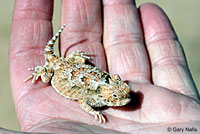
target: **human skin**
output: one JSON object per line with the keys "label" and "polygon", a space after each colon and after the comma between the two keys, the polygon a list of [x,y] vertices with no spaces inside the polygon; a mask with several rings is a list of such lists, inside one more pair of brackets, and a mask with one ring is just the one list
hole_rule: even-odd
{"label": "human skin", "polygon": [[102,0],[102,2],[95,0],[62,0],[61,21],[61,25],[66,24],[66,27],[61,35],[60,44],[60,48],[61,56],[65,56],[70,52],[76,50],[81,50],[94,53],[93,62],[97,67],[107,71],[112,74],[119,74],[121,78],[129,83],[132,93],[132,101],[129,105],[122,108],[105,108],[102,112],[108,121],[104,124],[99,124],[97,120],[92,116],[81,109],[76,101],[66,99],[57,93],[50,84],[44,84],[40,79],[33,85],[30,80],[26,83],[22,83],[32,72],[28,71],[27,68],[44,64],[44,48],[48,40],[53,36],[52,31],[53,0],[16,0],[14,10],[9,53],[11,85],[14,103],[19,123],[22,131],[62,133],[92,133],[98,132],[119,133],[140,133],[149,132],[147,133],[161,132],[166,133],[169,126],[186,127],[190,126],[198,128],[200,125],[200,102],[198,91],[191,76],[182,47],[167,17],[160,7],[149,3],[136,8],[134,0]]}

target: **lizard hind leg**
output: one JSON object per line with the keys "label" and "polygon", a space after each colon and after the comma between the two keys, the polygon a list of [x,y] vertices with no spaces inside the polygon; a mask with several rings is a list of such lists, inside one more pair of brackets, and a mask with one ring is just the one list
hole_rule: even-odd
{"label": "lizard hind leg", "polygon": [[90,52],[84,52],[80,50],[78,51],[73,51],[72,54],[71,52],[67,58],[69,61],[73,61],[75,63],[84,63],[87,61],[85,60],[89,60],[92,58],[90,56],[94,54]]}
{"label": "lizard hind leg", "polygon": [[37,66],[34,68],[27,68],[29,69],[27,70],[34,71],[29,77],[24,80],[24,82],[26,82],[31,79],[32,79],[32,83],[33,83],[38,80],[39,77],[41,77],[42,81],[45,83],[49,82],[52,76],[53,72],[49,69],[47,71],[46,67],[42,66]]}
{"label": "lizard hind leg", "polygon": [[52,69],[48,69],[46,66],[48,63],[52,58],[52,57],[56,57],[54,53],[54,44],[57,39],[63,30],[65,26],[65,24],[64,24],[55,35],[55,36],[52,37],[47,44],[45,50],[45,60],[46,62],[44,66],[37,66],[34,68],[28,68],[28,70],[34,71],[28,78],[23,81],[25,82],[31,79],[32,79],[32,83],[34,83],[40,76],[42,80],[45,84],[46,83],[50,81],[53,74],[53,73]]}

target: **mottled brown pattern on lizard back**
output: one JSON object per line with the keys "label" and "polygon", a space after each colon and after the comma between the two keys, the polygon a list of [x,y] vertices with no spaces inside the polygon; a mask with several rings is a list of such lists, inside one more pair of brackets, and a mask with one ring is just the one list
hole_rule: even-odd
{"label": "mottled brown pattern on lizard back", "polygon": [[91,58],[87,55],[91,55],[91,53],[85,53],[81,51],[76,51],[72,52],[69,56],[65,58],[56,56],[53,49],[55,40],[57,39],[64,28],[64,25],[56,34],[47,44],[45,50],[45,65],[41,66],[37,66],[34,68],[30,68],[28,69],[34,71],[28,78],[23,81],[25,82],[33,78],[32,82],[34,83],[40,76],[44,83],[50,82],[54,88],[58,93],[66,98],[74,100],[78,100],[80,107],[97,118],[99,119],[99,123],[105,122],[105,118],[103,116],[99,111],[95,111],[92,107],[113,106],[121,106],[125,105],[130,102],[129,94],[130,90],[128,84],[127,84],[121,80],[119,75],[111,75],[106,72],[88,64],[86,64],[86,60],[88,60]]}

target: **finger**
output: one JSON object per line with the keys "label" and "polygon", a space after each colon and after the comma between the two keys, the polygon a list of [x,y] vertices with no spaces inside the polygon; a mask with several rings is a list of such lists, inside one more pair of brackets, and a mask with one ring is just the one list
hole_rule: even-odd
{"label": "finger", "polygon": [[121,76],[123,80],[127,80],[141,82],[149,82],[150,80],[149,63],[145,48],[143,44],[143,37],[137,10],[132,0],[122,0],[124,1],[116,0],[103,0],[104,14],[104,45],[107,57],[109,71],[113,74],[117,73]]}
{"label": "finger", "polygon": [[158,7],[156,5],[150,4],[146,4],[142,6],[141,5],[140,10],[141,18],[144,29],[144,34],[147,47],[150,56],[152,67],[152,72],[153,80],[154,84],[168,88],[174,91],[179,92],[183,94],[197,98],[198,94],[195,85],[193,81],[187,65],[183,50],[181,45],[177,38],[169,21],[167,17],[163,11]]}
{"label": "finger", "polygon": [[95,56],[92,58],[94,59],[93,63],[97,65],[100,68],[105,70],[106,69],[106,65],[104,51],[101,41],[102,37],[102,32],[101,5],[100,1],[94,0],[62,0],[62,13],[61,22],[62,24],[66,24],[66,27],[61,36],[61,55],[66,56],[66,53],[70,53],[71,51],[80,50],[84,51],[85,52],[90,52],[94,53]]}
{"label": "finger", "polygon": [[[14,101],[28,90],[34,85],[30,84],[26,84],[22,82],[30,75],[31,71],[28,71],[28,68],[33,67],[37,65],[42,65],[44,62],[44,47],[48,40],[52,35],[52,24],[51,24],[53,8],[53,0],[16,0],[15,3],[12,26],[11,37],[9,52],[10,69],[10,73],[11,83]],[[38,84],[33,86],[37,87],[36,88],[41,86],[41,84]]]}

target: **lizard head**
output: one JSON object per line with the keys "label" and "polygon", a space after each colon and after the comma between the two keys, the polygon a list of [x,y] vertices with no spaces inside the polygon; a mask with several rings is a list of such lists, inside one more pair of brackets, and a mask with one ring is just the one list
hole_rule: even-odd
{"label": "lizard head", "polygon": [[120,75],[113,75],[111,79],[109,79],[109,84],[107,85],[102,85],[100,86],[101,92],[100,94],[102,99],[102,103],[107,106],[122,106],[127,104],[131,101],[129,93],[130,93],[130,89],[127,83],[126,83],[122,81],[121,80],[119,76]]}

